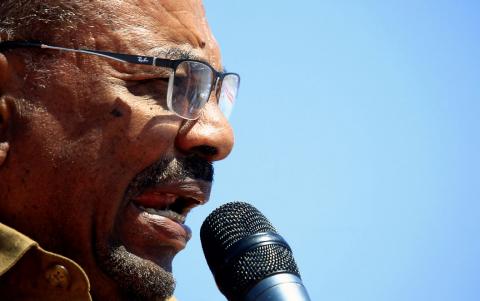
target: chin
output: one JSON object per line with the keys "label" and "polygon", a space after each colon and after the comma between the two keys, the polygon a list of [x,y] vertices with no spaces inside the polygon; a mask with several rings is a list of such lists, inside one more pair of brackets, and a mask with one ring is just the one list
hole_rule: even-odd
{"label": "chin", "polygon": [[[111,240],[107,246],[101,247],[97,245],[96,252],[96,261],[103,273],[114,282],[119,292],[120,300],[164,300],[173,295],[175,287],[175,281],[172,272],[172,262],[176,252],[174,250],[162,252],[162,256],[157,257],[155,261],[140,256],[128,250],[122,243],[117,240]],[[95,287],[93,287],[94,292],[95,294]]]}

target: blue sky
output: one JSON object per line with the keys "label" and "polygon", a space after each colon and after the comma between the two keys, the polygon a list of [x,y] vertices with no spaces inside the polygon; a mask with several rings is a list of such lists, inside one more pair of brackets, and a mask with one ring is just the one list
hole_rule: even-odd
{"label": "blue sky", "polygon": [[178,283],[176,294],[180,301],[226,300],[217,290],[202,253],[198,234],[201,223],[212,210],[225,202],[240,200],[251,202],[267,216],[291,245],[305,284],[313,300],[345,301],[352,300],[394,301],[399,300],[476,301],[480,299],[480,92],[480,1],[318,1],[308,0],[286,1],[221,1],[205,0],[205,6],[211,27],[221,45],[225,67],[242,75],[240,95],[231,119],[236,135],[235,149],[229,158],[216,164],[216,179],[210,203],[190,213],[188,223],[195,233],[188,247],[174,261],[174,270]]}

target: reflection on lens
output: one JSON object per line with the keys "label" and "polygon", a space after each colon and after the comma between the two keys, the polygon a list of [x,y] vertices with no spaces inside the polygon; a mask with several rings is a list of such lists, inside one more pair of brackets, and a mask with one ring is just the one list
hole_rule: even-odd
{"label": "reflection on lens", "polygon": [[171,102],[171,109],[180,116],[189,119],[193,119],[197,118],[202,108],[208,100],[210,93],[212,84],[213,72],[208,66],[202,63],[193,61],[186,61],[179,64],[176,70],[173,85],[173,90]]}
{"label": "reflection on lens", "polygon": [[237,95],[239,84],[239,76],[236,74],[227,74],[223,79],[222,83],[221,90],[218,102],[220,110],[222,111],[226,118],[229,118],[233,109],[234,103]]}

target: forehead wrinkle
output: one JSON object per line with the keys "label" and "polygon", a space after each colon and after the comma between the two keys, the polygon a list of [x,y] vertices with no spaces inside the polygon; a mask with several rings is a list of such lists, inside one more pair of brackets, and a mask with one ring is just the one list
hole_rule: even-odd
{"label": "forehead wrinkle", "polygon": [[[162,0],[160,5],[157,1],[156,11],[145,11],[144,13],[157,21],[164,20],[163,25],[167,24],[167,28],[175,28],[174,32],[169,32],[162,26],[157,28],[158,32],[164,34],[167,41],[180,45],[188,45],[201,54],[197,58],[203,58],[204,61],[208,62],[218,69],[222,69],[221,62],[221,57],[218,49],[218,45],[210,30],[206,17],[204,8],[201,1],[191,0],[177,1],[179,0]],[[150,0],[143,0],[148,2]]]}
{"label": "forehead wrinkle", "polygon": [[127,22],[124,24],[130,27],[134,24],[138,26],[162,35],[167,41],[178,44],[183,44],[188,43],[194,48],[199,48],[203,41],[202,34],[203,28],[199,28],[198,19],[198,12],[199,8],[195,9],[192,3],[186,3],[189,1],[167,0],[126,0],[121,7],[111,7],[116,13],[122,15]]}
{"label": "forehead wrinkle", "polygon": [[176,27],[178,26],[176,33],[182,36],[195,48],[202,48],[205,43],[205,38],[199,28],[198,20],[201,18],[197,13],[203,11],[203,7],[194,7],[193,3],[188,1],[181,1],[176,0],[172,1],[163,1],[158,8],[163,10],[165,17],[170,19]]}
{"label": "forehead wrinkle", "polygon": [[[173,59],[193,59],[206,62],[219,71],[223,70],[218,45],[211,32],[207,22],[204,9],[200,1],[192,0],[125,0],[118,4],[114,5],[110,2],[106,2],[106,5],[115,17],[116,26],[113,28],[107,24],[103,37],[96,37],[106,42],[103,46],[109,47],[108,42],[112,39],[117,46],[118,51],[133,54],[153,56],[160,58]],[[110,39],[104,35],[113,35],[115,38]],[[204,47],[197,43],[205,43]],[[103,21],[99,20],[101,26]]]}

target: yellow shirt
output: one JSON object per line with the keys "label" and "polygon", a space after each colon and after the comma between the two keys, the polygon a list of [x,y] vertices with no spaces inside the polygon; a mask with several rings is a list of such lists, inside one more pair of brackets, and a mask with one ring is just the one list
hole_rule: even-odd
{"label": "yellow shirt", "polygon": [[[76,263],[70,259],[60,255],[46,251],[39,246],[35,241],[15,230],[1,223],[0,224],[0,296],[2,300],[14,300],[57,301],[61,300],[70,301],[91,301],[92,298],[89,292],[90,288],[90,284],[87,276],[84,270]],[[174,296],[167,301],[175,301]]]}

